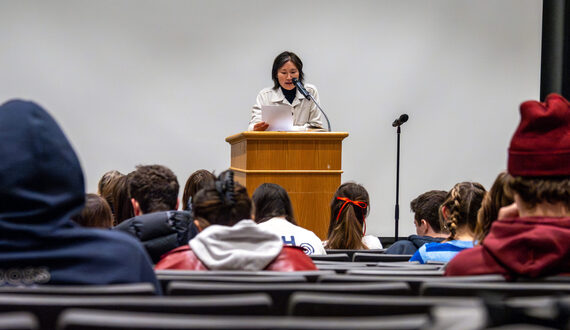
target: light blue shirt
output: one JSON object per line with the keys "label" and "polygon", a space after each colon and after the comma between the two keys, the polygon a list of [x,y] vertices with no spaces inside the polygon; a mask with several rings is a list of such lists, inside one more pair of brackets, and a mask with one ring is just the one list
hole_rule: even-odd
{"label": "light blue shirt", "polygon": [[418,261],[423,264],[429,261],[449,262],[456,254],[465,249],[472,248],[474,245],[473,241],[453,240],[452,241],[441,243],[429,243],[422,246],[417,250],[409,261]]}

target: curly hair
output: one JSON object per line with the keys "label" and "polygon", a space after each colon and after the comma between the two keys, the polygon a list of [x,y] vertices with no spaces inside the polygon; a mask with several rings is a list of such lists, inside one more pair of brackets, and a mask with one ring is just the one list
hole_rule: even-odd
{"label": "curly hair", "polygon": [[500,208],[511,204],[515,201],[507,183],[510,177],[509,173],[503,172],[498,175],[489,191],[485,195],[477,215],[477,224],[475,230],[475,235],[474,239],[480,244],[489,233],[492,223],[497,219]]}
{"label": "curly hair", "polygon": [[130,197],[135,199],[139,204],[142,212],[147,213],[172,210],[176,209],[179,187],[177,179],[173,172],[165,166],[157,165],[138,165],[136,170],[128,174],[128,181]]}
{"label": "curly hair", "polygon": [[[370,206],[368,193],[363,186],[352,182],[348,182],[341,185],[335,193],[331,202],[331,214],[327,242],[325,247],[328,249],[368,249],[362,241],[364,221],[368,214]],[[367,207],[360,207],[352,203],[348,203],[343,209],[342,205],[348,202],[339,198],[347,198],[352,201],[364,203]]]}
{"label": "curly hair", "polygon": [[[456,239],[457,231],[466,227],[473,233],[475,230],[477,219],[477,214],[480,207],[486,191],[484,187],[480,184],[475,182],[462,182],[455,185],[448,193],[446,199],[439,209],[440,220],[445,228],[451,233],[447,240],[452,240]],[[444,207],[448,213],[447,220],[444,216],[443,211]]]}
{"label": "curly hair", "polygon": [[214,224],[231,226],[240,221],[251,217],[252,204],[245,187],[234,181],[232,170],[226,170],[220,174],[213,185],[200,190],[192,200],[192,207],[194,218],[200,221],[202,219],[209,223],[205,225]]}

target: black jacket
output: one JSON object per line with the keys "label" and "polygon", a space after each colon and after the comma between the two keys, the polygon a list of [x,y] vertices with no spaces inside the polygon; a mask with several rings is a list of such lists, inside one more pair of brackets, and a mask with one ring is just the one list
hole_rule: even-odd
{"label": "black jacket", "polygon": [[388,248],[385,252],[387,254],[407,254],[411,255],[415,253],[417,249],[418,249],[423,245],[427,243],[440,242],[444,240],[445,238],[427,236],[423,236],[411,235],[405,240],[401,240],[396,242]]}
{"label": "black jacket", "polygon": [[185,211],[161,211],[137,216],[126,220],[112,229],[126,232],[134,236],[140,240],[154,263],[156,263],[160,260],[161,256],[171,250],[183,245],[187,245],[190,239],[197,235],[198,231],[194,224],[190,213]]}

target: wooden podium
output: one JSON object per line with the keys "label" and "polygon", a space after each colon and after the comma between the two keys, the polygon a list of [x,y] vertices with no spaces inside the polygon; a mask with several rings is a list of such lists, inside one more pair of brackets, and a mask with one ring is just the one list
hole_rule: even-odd
{"label": "wooden podium", "polygon": [[227,137],[226,141],[231,145],[231,168],[234,172],[236,181],[245,186],[251,196],[256,188],[263,183],[275,183],[287,190],[291,199],[296,219],[299,225],[312,231],[322,239],[326,239],[327,232],[330,220],[330,201],[335,191],[341,183],[342,141],[349,134],[344,132],[261,132],[247,131]]}

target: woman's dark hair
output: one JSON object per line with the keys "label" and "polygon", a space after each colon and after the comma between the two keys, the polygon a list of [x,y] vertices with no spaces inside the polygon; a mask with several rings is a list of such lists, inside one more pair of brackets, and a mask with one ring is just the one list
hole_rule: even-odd
{"label": "woman's dark hair", "polygon": [[84,227],[89,227],[109,229],[113,226],[113,217],[109,206],[105,199],[96,194],[86,194],[86,202],[84,207],[80,213],[72,218],[72,220]]}
{"label": "woman's dark hair", "polygon": [[208,222],[208,224],[214,224],[231,226],[243,219],[249,219],[251,215],[252,204],[245,187],[234,181],[234,173],[230,169],[221,173],[216,180],[214,185],[201,189],[192,200],[192,205],[194,218],[198,220],[202,219]]}
{"label": "woman's dark hair", "polygon": [[[331,202],[331,213],[326,249],[368,249],[362,241],[364,221],[368,214],[370,206],[368,193],[364,187],[358,184],[349,182],[341,185],[335,193]],[[351,202],[346,202],[347,198]]]}
{"label": "woman's dark hair", "polygon": [[[480,208],[486,192],[485,188],[481,184],[474,182],[462,182],[455,185],[448,193],[445,201],[440,207],[440,220],[444,226],[451,233],[447,240],[455,240],[458,229],[467,227],[470,231],[474,233],[477,222],[477,213]],[[448,215],[446,220],[443,214],[443,210],[444,206]]]}
{"label": "woman's dark hair", "polygon": [[273,89],[277,90],[280,86],[277,76],[279,69],[289,61],[290,61],[297,67],[299,74],[299,80],[302,84],[304,82],[303,65],[302,61],[297,55],[292,52],[284,51],[276,57],[273,63],[272,72],[272,80],[274,81],[274,85]]}
{"label": "woman's dark hair", "polygon": [[189,200],[195,196],[198,191],[206,187],[213,185],[216,179],[215,175],[209,171],[204,169],[200,169],[191,174],[186,182],[184,189],[182,201],[182,208],[185,210],[189,210]]}
{"label": "woman's dark hair", "polygon": [[134,212],[132,207],[131,198],[129,194],[128,175],[124,175],[116,180],[113,190],[113,209],[115,217],[115,226],[126,220],[134,217]]}
{"label": "woman's dark hair", "polygon": [[261,223],[275,217],[284,217],[292,224],[297,225],[294,217],[292,205],[287,191],[279,185],[271,183],[262,183],[254,192],[252,198],[255,216],[255,220],[257,223]]}
{"label": "woman's dark hair", "polygon": [[502,172],[497,177],[489,191],[485,195],[477,215],[477,225],[475,229],[475,235],[474,240],[478,241],[478,245],[482,242],[489,232],[492,224],[497,219],[500,208],[511,204],[514,202],[514,198],[508,186],[508,183],[510,176],[507,172]]}

